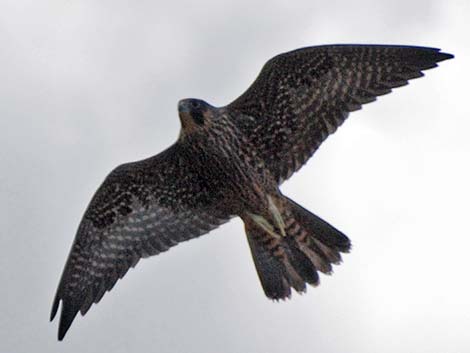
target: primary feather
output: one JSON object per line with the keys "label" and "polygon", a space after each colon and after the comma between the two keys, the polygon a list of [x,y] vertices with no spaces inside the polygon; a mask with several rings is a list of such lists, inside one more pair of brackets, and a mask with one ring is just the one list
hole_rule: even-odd
{"label": "primary feather", "polygon": [[324,140],[338,128],[351,112],[415,78],[421,77],[424,70],[436,67],[436,63],[453,57],[434,48],[376,45],[333,45],[304,48],[276,56],[266,63],[258,77],[245,93],[226,107],[216,108],[201,100],[189,99],[180,101],[179,108],[182,130],[178,141],[164,152],[142,161],[121,165],[109,174],[91,201],[80,224],[60,281],[52,307],[51,320],[55,317],[62,301],[58,336],[61,341],[79,311],[84,314],[96,303],[142,258],[158,254],[183,241],[203,235],[237,215],[243,219],[256,268],[266,295],[273,299],[283,299],[290,296],[291,290],[304,291],[307,283],[314,285],[319,283],[318,271],[330,274],[332,267],[350,247],[349,239],[329,224],[281,194],[279,185],[301,167],[312,155]]}

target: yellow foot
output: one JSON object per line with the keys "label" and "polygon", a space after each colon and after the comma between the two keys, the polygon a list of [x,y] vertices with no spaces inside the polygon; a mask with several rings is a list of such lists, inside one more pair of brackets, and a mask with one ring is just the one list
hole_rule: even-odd
{"label": "yellow foot", "polygon": [[279,210],[274,203],[270,195],[267,196],[268,202],[268,207],[275,222],[281,233],[283,237],[286,237],[285,227],[285,223]]}
{"label": "yellow foot", "polygon": [[261,216],[256,214],[248,213],[248,214],[255,223],[264,230],[271,235],[277,239],[281,239],[281,236],[275,232],[273,227],[272,226],[266,219]]}

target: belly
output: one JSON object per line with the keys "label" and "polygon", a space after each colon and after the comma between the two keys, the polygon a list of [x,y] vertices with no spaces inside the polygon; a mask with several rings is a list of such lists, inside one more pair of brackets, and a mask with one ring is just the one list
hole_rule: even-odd
{"label": "belly", "polygon": [[257,155],[246,150],[249,146],[237,148],[228,146],[224,146],[219,149],[206,149],[203,154],[198,157],[202,160],[198,165],[204,167],[198,173],[201,178],[200,182],[206,186],[208,192],[214,195],[234,214],[240,215],[244,213],[248,210],[252,212],[266,203],[266,195],[278,193],[277,185],[274,180],[269,174],[268,170],[264,167],[264,163],[255,156]]}

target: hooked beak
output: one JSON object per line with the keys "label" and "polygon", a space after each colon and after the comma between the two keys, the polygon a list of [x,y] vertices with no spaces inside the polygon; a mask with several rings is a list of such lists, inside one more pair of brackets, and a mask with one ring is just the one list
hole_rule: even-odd
{"label": "hooked beak", "polygon": [[188,114],[190,111],[189,105],[187,101],[183,100],[180,100],[178,103],[178,109],[179,113],[184,113]]}
{"label": "hooked beak", "polygon": [[180,118],[181,124],[184,131],[189,131],[193,130],[194,127],[194,123],[192,118],[191,117],[190,110],[188,104],[188,103],[181,99],[178,103],[178,114]]}

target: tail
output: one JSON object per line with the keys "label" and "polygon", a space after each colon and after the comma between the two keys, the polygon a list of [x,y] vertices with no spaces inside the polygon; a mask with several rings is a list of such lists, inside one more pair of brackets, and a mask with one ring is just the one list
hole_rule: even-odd
{"label": "tail", "polygon": [[252,255],[262,286],[267,297],[277,300],[290,297],[292,287],[298,292],[306,292],[306,283],[315,286],[319,284],[319,276],[317,270],[329,275],[332,271],[332,264],[339,264],[341,260],[341,252],[348,252],[351,246],[350,241],[345,235],[315,215],[311,213],[290,199],[286,198],[286,206],[282,215],[285,225],[286,237],[275,237],[250,219],[245,220],[245,228]]}

